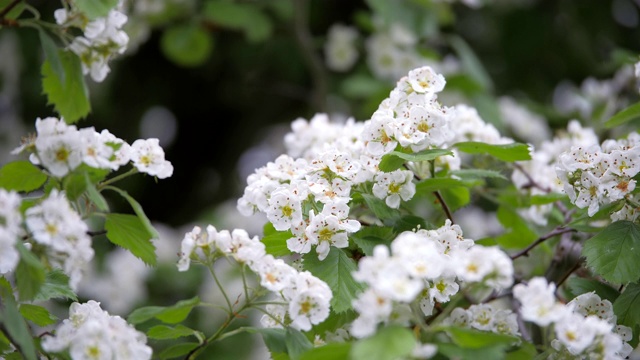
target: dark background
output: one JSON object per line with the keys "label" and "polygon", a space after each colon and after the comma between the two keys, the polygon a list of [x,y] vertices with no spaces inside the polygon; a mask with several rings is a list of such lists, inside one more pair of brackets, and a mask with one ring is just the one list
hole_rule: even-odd
{"label": "dark background", "polygon": [[[167,108],[176,116],[178,126],[175,141],[165,149],[167,158],[175,166],[174,177],[156,182],[150,177],[136,177],[121,185],[141,202],[150,219],[176,226],[191,221],[220,202],[239,197],[246,182],[235,169],[239,158],[247,148],[265,139],[269,126],[279,124],[285,126],[298,117],[310,118],[315,112],[332,109],[320,108],[311,101],[314,83],[296,38],[293,24],[268,13],[274,19],[274,32],[265,42],[249,43],[240,32],[211,28],[211,36],[215,36],[215,47],[209,60],[201,66],[185,69],[166,59],[158,44],[164,27],[154,29],[149,39],[134,52],[111,62],[112,71],[105,82],[91,85],[93,113],[78,123],[79,127],[94,126],[99,130],[105,128],[130,143],[140,137],[139,122],[148,107],[160,105]],[[498,2],[476,9],[460,4],[451,5],[456,20],[441,27],[442,34],[458,34],[472,47],[493,79],[495,95],[512,94],[543,105],[549,105],[554,87],[563,79],[578,84],[589,75],[601,78],[611,77],[617,65],[616,58],[623,49],[634,55],[640,52],[640,33],[637,24],[631,27],[615,20],[612,9],[616,6],[634,10],[637,19],[638,5],[630,0],[551,0],[530,2],[520,6],[507,6]],[[31,130],[35,118],[55,115],[41,92],[39,69],[42,59],[36,32],[28,29],[2,30],[15,31],[21,37],[22,77],[20,111],[25,123]],[[318,56],[327,30],[334,22],[353,23],[356,14],[369,13],[370,9],[365,1],[314,0],[309,3],[309,30],[317,42]],[[44,1],[29,1],[44,14],[50,13],[60,4]],[[329,92],[338,93],[341,75],[328,73]],[[365,120],[371,114],[356,104],[350,109],[358,120]]]}

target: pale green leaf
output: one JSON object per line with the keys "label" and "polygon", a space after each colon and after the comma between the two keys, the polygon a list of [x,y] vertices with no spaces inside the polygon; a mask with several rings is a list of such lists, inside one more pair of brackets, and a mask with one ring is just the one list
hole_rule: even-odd
{"label": "pale green leaf", "polygon": [[110,10],[115,8],[119,0],[74,0],[74,3],[78,9],[82,12],[91,20],[98,18],[105,17],[108,15]]}
{"label": "pale green leaf", "polygon": [[379,165],[380,171],[388,172],[399,169],[405,161],[417,162],[433,160],[441,156],[445,156],[449,155],[453,157],[453,153],[449,150],[443,149],[429,149],[414,153],[410,153],[410,154],[397,151],[393,151],[383,156]]}
{"label": "pale green leaf", "polygon": [[453,170],[449,172],[449,175],[455,176],[460,178],[463,180],[473,180],[480,179],[489,178],[508,179],[504,175],[499,172],[494,170],[480,169],[463,169],[461,170]]}
{"label": "pale green leaf", "polygon": [[17,286],[19,290],[18,294],[21,301],[32,300],[39,292],[45,280],[45,270],[44,266],[36,256],[24,246],[23,242],[16,242],[16,247],[20,254],[20,259],[15,273],[16,275]]}
{"label": "pale green leaf", "polygon": [[463,152],[471,154],[488,154],[500,160],[508,162],[530,160],[531,157],[529,145],[521,143],[499,144],[487,144],[487,143],[468,141],[470,142],[458,142],[452,146]]}
{"label": "pale green leaf", "polygon": [[278,231],[274,228],[272,223],[268,222],[264,227],[264,236],[260,241],[265,245],[265,249],[267,253],[277,257],[282,256],[290,255],[291,253],[287,246],[286,241],[294,235],[289,231]]}
{"label": "pale green leaf", "polygon": [[132,197],[125,191],[115,187],[111,186],[104,187],[105,188],[116,192],[128,201],[130,205],[142,223],[147,232],[155,239],[159,239],[159,235],[157,231],[152,225],[150,221],[146,215],[141,205]]}
{"label": "pale green leaf", "polygon": [[350,356],[351,360],[395,360],[409,355],[415,347],[416,342],[411,331],[407,328],[396,326],[389,326],[381,329],[371,337],[360,340],[354,343],[351,349]]}
{"label": "pale green leaf", "polygon": [[64,68],[59,54],[60,48],[56,45],[54,41],[44,30],[40,29],[39,31],[39,35],[42,48],[54,74],[56,75],[60,83],[65,83],[66,76]]}
{"label": "pale green leaf", "polygon": [[349,355],[353,344],[346,342],[348,343],[331,343],[318,347],[314,348],[306,352],[298,359],[303,360],[325,360],[329,359],[334,360],[350,360]]}
{"label": "pale green leaf", "polygon": [[320,261],[315,253],[305,254],[303,264],[304,268],[328,284],[333,294],[331,305],[334,312],[338,313],[343,312],[351,308],[351,303],[364,288],[362,284],[358,282],[353,278],[352,273],[357,270],[357,266],[354,260],[349,257],[342,249],[331,247],[329,253],[325,259]]}
{"label": "pale green leaf", "polygon": [[609,282],[616,284],[623,284],[629,282],[634,282],[640,279],[640,230],[636,224],[628,221],[618,221],[613,223],[596,235],[585,242],[582,254],[586,257],[587,263],[595,272]]}
{"label": "pale green leaf", "polygon": [[107,203],[105,198],[98,192],[94,184],[91,180],[89,174],[85,172],[85,186],[87,194],[89,198],[96,206],[100,210],[105,212],[109,212],[109,207]]}
{"label": "pale green leaf", "polygon": [[39,292],[34,300],[41,301],[52,299],[68,299],[74,301],[78,300],[77,296],[69,285],[69,277],[60,269],[54,269],[46,274],[45,280],[41,287]]}
{"label": "pale green leaf", "polygon": [[16,161],[5,164],[0,170],[0,187],[9,190],[29,192],[40,188],[47,181],[47,176],[37,167],[28,161]]}
{"label": "pale green leaf", "polygon": [[197,24],[193,23],[188,23],[173,26],[164,31],[160,40],[160,45],[163,52],[167,58],[176,64],[185,67],[195,67],[203,64],[209,59],[214,47],[214,41],[212,36],[204,29]]}
{"label": "pale green leaf", "polygon": [[22,316],[27,320],[32,322],[36,325],[42,327],[50,325],[56,323],[58,318],[52,314],[45,308],[41,306],[32,304],[28,304],[20,304],[19,309]]}
{"label": "pale green leaf", "polygon": [[190,299],[178,301],[175,305],[166,307],[158,306],[149,306],[136,309],[127,317],[127,321],[132,324],[139,324],[147,321],[153,318],[163,321],[163,322],[173,324],[181,322],[186,318],[194,307],[200,304],[200,300],[197,296]]}
{"label": "pale green leaf", "polygon": [[134,255],[149,265],[156,265],[155,247],[151,241],[152,235],[144,226],[141,220],[134,215],[110,213],[106,215],[105,228],[107,232],[106,235],[111,242],[128,250]]}
{"label": "pale green leaf", "polygon": [[181,337],[192,336],[199,336],[196,334],[201,334],[200,332],[189,328],[183,325],[179,324],[174,327],[169,326],[165,325],[158,325],[151,328],[147,331],[147,336],[151,339],[165,340],[168,339],[176,339]]}
{"label": "pale green leaf", "polygon": [[89,94],[82,70],[81,62],[77,55],[69,51],[59,50],[58,55],[66,76],[62,82],[47,59],[43,64],[42,69],[43,81],[42,79],[43,90],[48,98],[48,104],[53,105],[55,109],[64,120],[68,123],[73,123],[82,118],[86,117],[91,110],[89,99]]}
{"label": "pale green leaf", "polygon": [[25,319],[19,311],[18,306],[15,300],[13,292],[8,282],[0,282],[0,297],[2,300],[2,307],[0,307],[0,322],[11,338],[20,348],[22,354],[26,360],[34,360],[38,359],[34,342]]}
{"label": "pale green leaf", "polygon": [[289,327],[286,329],[285,342],[287,348],[287,352],[291,360],[298,360],[301,354],[314,347],[313,345],[307,338],[303,333],[298,330]]}
{"label": "pale green leaf", "polygon": [[618,126],[636,119],[640,117],[640,102],[638,102],[620,111],[614,115],[609,119],[604,124],[606,128],[612,128]]}
{"label": "pale green leaf", "polygon": [[369,194],[361,194],[366,203],[368,207],[375,215],[377,217],[382,220],[393,219],[399,218],[400,214],[398,210],[389,207],[384,200],[378,198],[373,195]]}

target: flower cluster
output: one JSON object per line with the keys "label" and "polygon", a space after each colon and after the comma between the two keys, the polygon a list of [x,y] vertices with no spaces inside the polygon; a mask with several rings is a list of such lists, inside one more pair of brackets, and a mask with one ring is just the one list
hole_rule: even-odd
{"label": "flower cluster", "polygon": [[475,304],[466,309],[459,307],[455,308],[446,320],[442,323],[446,325],[452,325],[476,329],[484,331],[488,331],[500,334],[519,336],[517,318],[517,314],[509,309],[499,308],[490,304]]}
{"label": "flower cluster", "polygon": [[640,135],[632,132],[626,139],[614,140],[610,139],[603,142],[601,146],[596,144],[587,147],[575,146],[568,151],[561,154],[556,167],[556,171],[564,186],[564,190],[575,205],[580,208],[588,208],[588,215],[592,216],[599,210],[600,206],[611,203],[624,198],[635,189],[636,182],[633,178],[640,170]]}
{"label": "flower cluster", "polygon": [[[531,154],[532,160],[519,163],[522,169],[515,169],[511,176],[511,180],[518,189],[531,195],[541,195],[550,192],[560,193],[564,192],[562,184],[558,177],[556,170],[560,155],[574,147],[581,147],[586,148],[598,143],[598,138],[592,128],[583,128],[578,121],[573,120],[568,123],[566,131],[560,132],[552,139],[542,142],[539,147],[533,150]],[[542,204],[519,210],[520,215],[536,224],[543,226],[547,224],[547,217],[552,208],[553,204]]]}
{"label": "flower cluster", "polygon": [[0,274],[4,274],[14,270],[18,264],[19,258],[19,254],[15,246],[16,241],[21,232],[22,217],[19,210],[21,202],[21,198],[16,192],[0,189]]}
{"label": "flower cluster", "polygon": [[73,52],[81,59],[82,68],[85,75],[90,74],[94,81],[99,82],[103,81],[106,77],[110,70],[108,62],[114,57],[125,52],[129,39],[128,34],[121,29],[127,21],[127,16],[122,12],[115,9],[110,10],[106,17],[94,19],[90,22],[83,13],[74,8],[70,9],[61,8],[55,11],[54,14],[57,23],[67,28],[72,27],[80,28],[83,32],[83,36],[76,36],[68,47]]}
{"label": "flower cluster", "polygon": [[91,300],[84,304],[72,303],[69,309],[69,318],[64,320],[57,328],[54,336],[45,336],[42,342],[42,347],[45,351],[56,352],[68,350],[72,359],[124,359],[139,360],[150,359],[152,355],[152,349],[146,345],[146,336],[138,331],[119,316],[113,316],[101,309],[100,304]]}
{"label": "flower cluster", "polygon": [[24,151],[31,153],[30,158],[32,163],[43,166],[52,175],[59,178],[63,177],[83,164],[93,168],[110,170],[114,171],[131,161],[140,172],[146,173],[162,179],[172,176],[173,166],[169,161],[165,160],[164,151],[159,145],[157,139],[137,140],[131,145],[113,135],[106,129],[99,133],[92,127],[79,129],[74,125],[67,125],[63,120],[52,117],[43,119],[37,118],[35,125],[37,132],[36,138],[14,150],[14,154]]}
{"label": "flower cluster", "polygon": [[197,225],[191,232],[186,233],[181,246],[181,257],[178,263],[178,269],[185,272],[189,267],[192,259],[210,265],[218,258],[224,256],[230,256],[240,263],[247,265],[249,269],[259,276],[261,286],[274,293],[280,301],[284,301],[286,305],[271,304],[267,306],[268,315],[263,319],[263,323],[268,326],[279,326],[288,325],[301,330],[310,330],[312,325],[320,323],[328,317],[330,304],[333,295],[327,284],[307,271],[300,272],[280,259],[275,258],[266,252],[264,244],[255,237],[251,239],[245,230],[236,229],[231,232],[226,230],[218,231],[213,226],[209,225],[204,233]]}
{"label": "flower cluster", "polygon": [[566,358],[562,355],[581,358],[623,359],[631,353],[632,349],[627,342],[631,340],[632,333],[631,329],[623,325],[616,325],[617,319],[613,312],[612,304],[607,300],[603,300],[594,292],[582,294],[565,305],[558,302],[555,297],[555,285],[540,277],[534,277],[526,284],[519,284],[513,287],[513,295],[521,304],[520,312],[523,319],[544,327],[549,326],[553,324],[556,337],[552,342],[552,347],[558,352],[550,358]]}
{"label": "flower cluster", "polygon": [[509,287],[513,281],[513,266],[508,256],[496,247],[475,246],[473,239],[464,239],[461,228],[447,220],[445,225],[435,230],[422,230],[402,232],[392,243],[390,249],[383,245],[376,245],[373,254],[360,260],[354,279],[367,283],[368,287],[352,304],[360,316],[352,323],[351,334],[357,337],[363,337],[373,334],[378,323],[390,321],[392,313],[408,306],[412,302],[417,299],[424,314],[431,315],[436,303],[445,303],[458,292],[461,283],[482,283],[494,289],[499,290]]}
{"label": "flower cluster", "polygon": [[335,24],[330,27],[324,47],[325,58],[328,68],[335,71],[346,71],[350,69],[358,58],[358,54],[355,43],[359,34],[357,32],[354,28],[340,24]]}

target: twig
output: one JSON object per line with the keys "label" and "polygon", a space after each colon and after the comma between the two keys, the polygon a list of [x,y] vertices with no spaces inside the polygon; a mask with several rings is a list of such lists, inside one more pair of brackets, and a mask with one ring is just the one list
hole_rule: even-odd
{"label": "twig", "polygon": [[447,217],[451,222],[453,224],[455,224],[452,214],[445,201],[439,191],[434,191],[433,193],[437,198]]}
{"label": "twig", "polygon": [[580,268],[582,261],[583,260],[579,259],[578,260],[574,266],[558,281],[556,285],[556,289],[558,289],[563,282],[566,281],[571,274]]}
{"label": "twig", "polygon": [[551,188],[544,187],[537,183],[533,178],[521,165],[514,161],[513,165],[518,171],[522,172],[524,176],[528,179],[529,183],[524,185],[524,188],[529,188],[534,187],[539,189],[545,192],[545,193],[549,193],[551,192]]}
{"label": "twig", "polygon": [[19,4],[22,0],[14,0],[3,9],[0,12],[0,19],[4,19],[4,18],[13,8]]}
{"label": "twig", "polygon": [[511,255],[511,259],[514,260],[522,256],[528,256],[529,251],[543,242],[551,238],[565,233],[577,231],[575,229],[567,228],[560,226],[557,227],[549,233],[539,238],[533,243],[521,251],[515,254]]}
{"label": "twig", "polygon": [[309,14],[308,8],[309,0],[293,0],[294,10],[294,27],[296,38],[301,48],[303,57],[307,63],[313,83],[314,89],[311,101],[317,111],[324,111],[326,107],[326,100],[327,86],[326,77],[322,61],[316,54],[309,28],[308,20]]}

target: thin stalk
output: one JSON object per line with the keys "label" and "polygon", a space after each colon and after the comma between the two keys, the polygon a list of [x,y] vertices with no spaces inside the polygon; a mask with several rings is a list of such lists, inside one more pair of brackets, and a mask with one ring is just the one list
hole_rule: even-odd
{"label": "thin stalk", "polygon": [[209,264],[207,267],[215,282],[222,294],[227,304],[228,308],[228,314],[232,314],[233,312],[233,306],[228,297],[221,283],[216,275],[212,264]]}
{"label": "thin stalk", "polygon": [[534,242],[530,245],[521,251],[515,254],[511,255],[511,259],[514,260],[520,257],[524,256],[528,256],[528,253],[534,248],[545,241],[558,235],[570,232],[574,232],[575,230],[570,228],[566,228],[559,226],[547,234],[539,238]]}
{"label": "thin stalk", "polygon": [[133,168],[126,172],[110,179],[108,179],[98,185],[97,188],[99,190],[103,189],[106,186],[112,184],[125,178],[137,173],[138,172],[137,168],[133,167]]}

